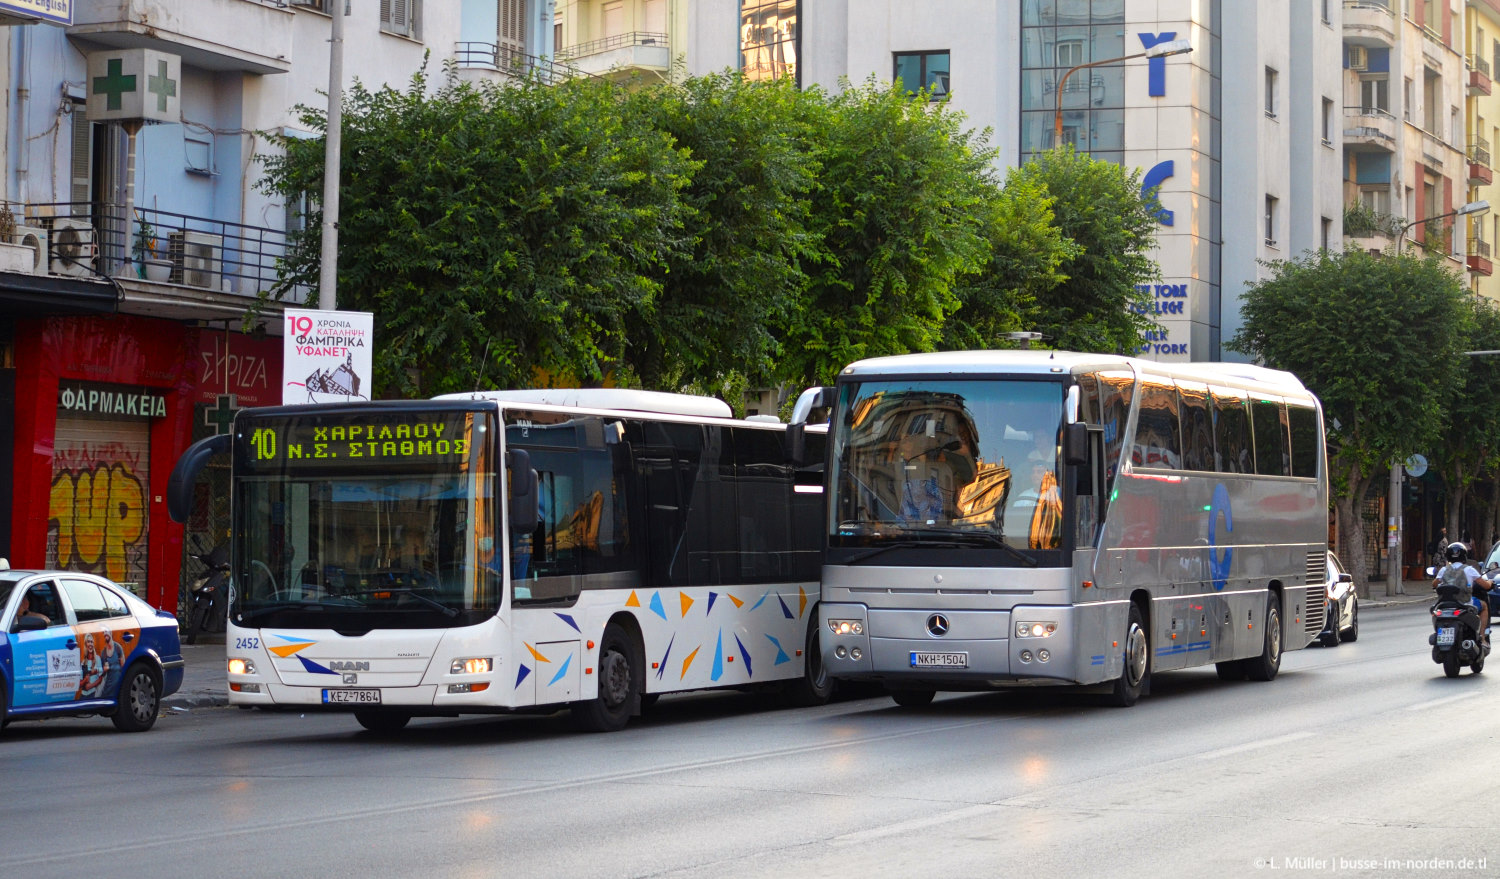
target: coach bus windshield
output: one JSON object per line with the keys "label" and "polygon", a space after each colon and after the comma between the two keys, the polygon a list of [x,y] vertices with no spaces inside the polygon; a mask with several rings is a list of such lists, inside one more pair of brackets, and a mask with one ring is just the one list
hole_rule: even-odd
{"label": "coach bus windshield", "polygon": [[899,380],[842,384],[831,456],[831,548],[891,545],[981,547],[1001,545],[1027,553],[1025,561],[1035,560],[1032,551],[1062,549],[1062,503],[1059,489],[1058,444],[1064,404],[1063,384],[1054,380]]}
{"label": "coach bus windshield", "polygon": [[473,624],[495,614],[500,602],[498,551],[492,532],[494,483],[488,416],[474,411],[386,411],[368,414],[337,414],[243,419],[237,424],[234,534],[239,542],[234,560],[235,598],[230,612],[238,625],[322,628],[348,633],[380,628],[431,628]]}

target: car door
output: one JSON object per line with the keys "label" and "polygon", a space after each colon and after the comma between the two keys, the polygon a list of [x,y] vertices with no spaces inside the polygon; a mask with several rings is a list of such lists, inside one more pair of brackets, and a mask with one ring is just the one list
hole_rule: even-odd
{"label": "car door", "polygon": [[126,658],[137,645],[140,634],[139,626],[123,600],[107,587],[88,579],[64,576],[61,580],[61,587],[77,622],[75,630],[79,646],[81,671],[77,698],[87,701],[104,699],[116,702]]}
{"label": "car door", "polygon": [[47,617],[50,623],[41,630],[18,631],[14,615],[6,621],[12,645],[15,691],[11,696],[12,712],[20,714],[66,707],[77,702],[81,670],[79,643],[72,627],[72,622],[55,580],[51,578],[37,578],[26,582],[22,586],[30,600],[32,610]]}

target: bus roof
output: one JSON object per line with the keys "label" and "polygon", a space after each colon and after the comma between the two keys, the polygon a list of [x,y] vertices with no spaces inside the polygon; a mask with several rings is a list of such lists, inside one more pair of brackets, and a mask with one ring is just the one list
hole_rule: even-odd
{"label": "bus roof", "polygon": [[1061,374],[1104,369],[1133,369],[1143,373],[1210,383],[1249,385],[1299,395],[1310,394],[1302,383],[1293,373],[1245,363],[1217,362],[1164,363],[1114,355],[1040,350],[983,350],[911,354],[868,359],[856,362],[841,371],[840,376],[853,378],[892,374],[914,375]]}
{"label": "bus roof", "polygon": [[727,403],[714,397],[614,388],[574,389],[560,388],[556,389],[495,390],[443,395],[433,398],[437,400],[487,400],[516,403],[682,415],[700,417],[733,418],[733,412]]}

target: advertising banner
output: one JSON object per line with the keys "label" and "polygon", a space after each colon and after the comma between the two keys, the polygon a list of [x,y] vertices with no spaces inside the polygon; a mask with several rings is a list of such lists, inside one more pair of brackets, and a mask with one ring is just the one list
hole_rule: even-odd
{"label": "advertising banner", "polygon": [[373,313],[286,309],[282,382],[282,403],[286,405],[369,400],[372,372]]}
{"label": "advertising banner", "polygon": [[72,25],[72,0],[0,0],[0,15],[10,14],[25,19],[38,19],[67,26]]}

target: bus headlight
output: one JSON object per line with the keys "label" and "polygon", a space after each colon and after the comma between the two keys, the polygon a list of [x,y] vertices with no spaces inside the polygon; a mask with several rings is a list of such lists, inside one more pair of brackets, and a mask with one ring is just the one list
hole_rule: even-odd
{"label": "bus headlight", "polygon": [[863,626],[861,620],[835,619],[829,619],[828,623],[830,630],[837,635],[860,635],[863,631]]}
{"label": "bus headlight", "polygon": [[450,674],[480,674],[492,672],[493,666],[492,658],[485,657],[483,658],[464,658],[454,659],[450,667]]}
{"label": "bus headlight", "polygon": [[227,660],[227,673],[233,675],[252,675],[256,673],[256,668],[253,659],[234,657]]}
{"label": "bus headlight", "polygon": [[1044,638],[1049,637],[1055,633],[1058,625],[1054,622],[1022,622],[1016,624],[1016,638]]}

